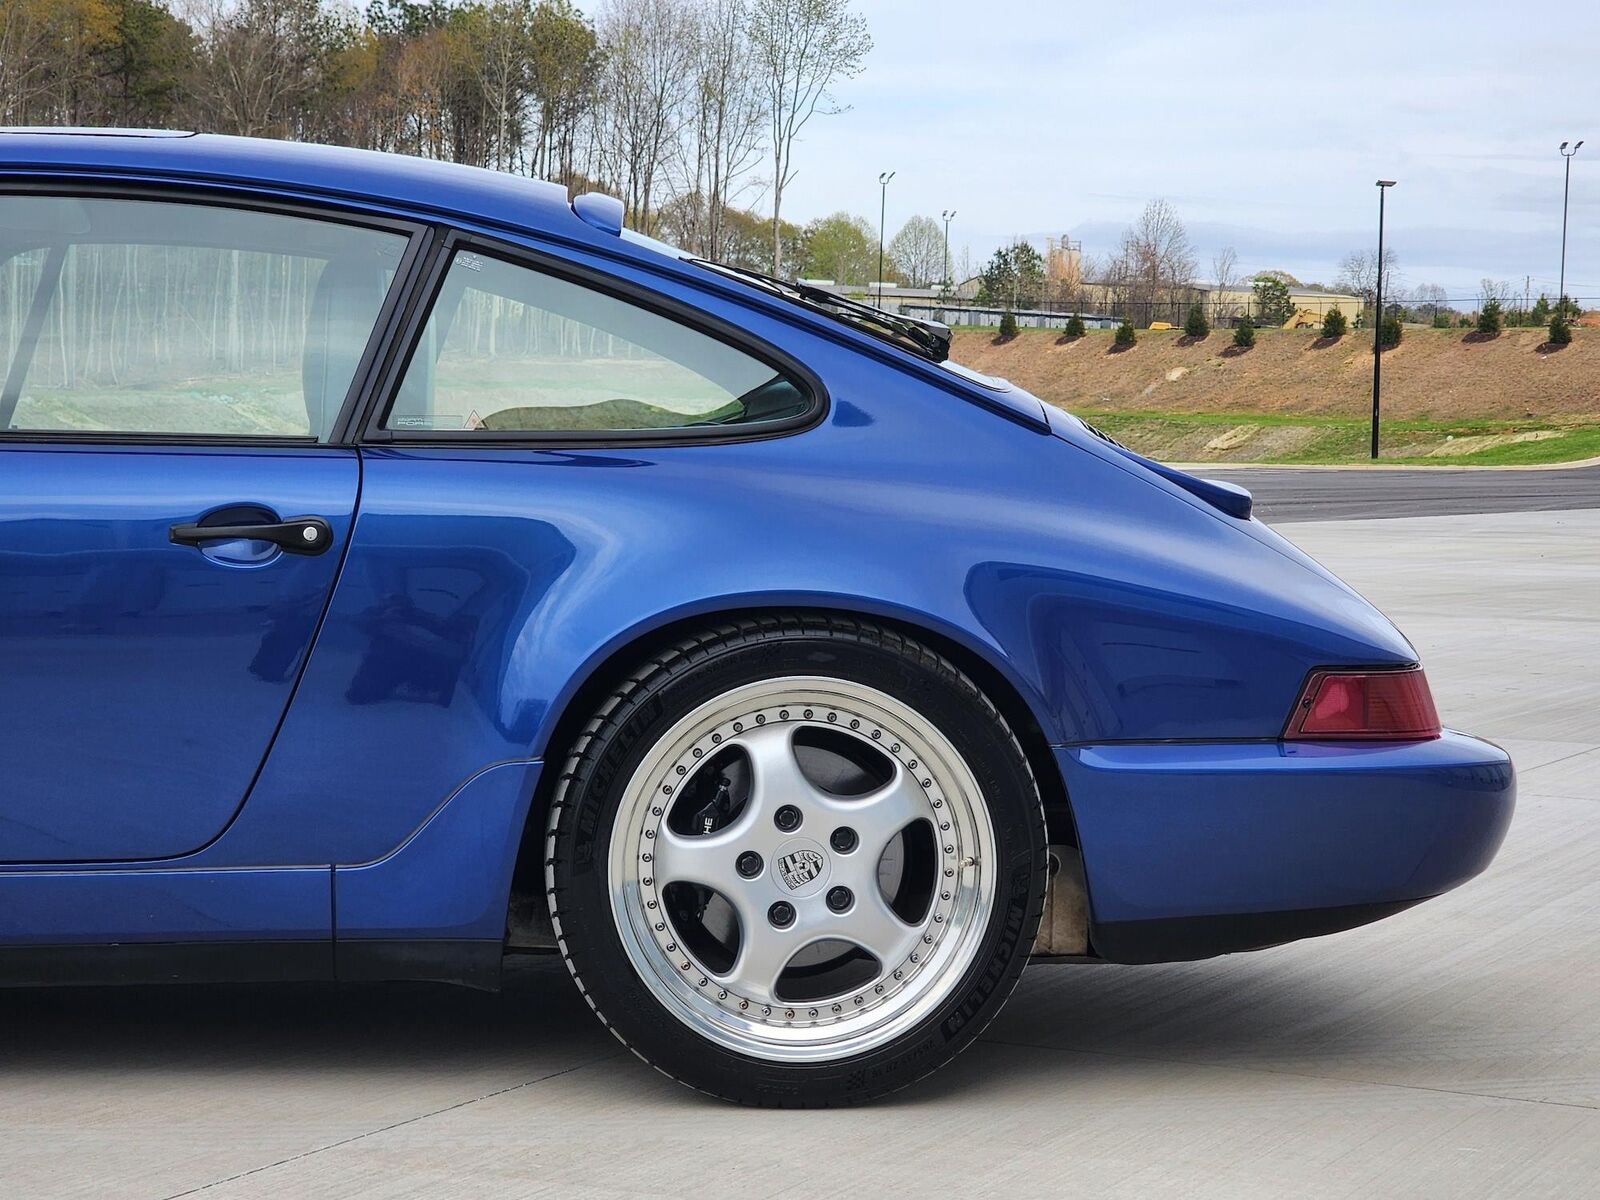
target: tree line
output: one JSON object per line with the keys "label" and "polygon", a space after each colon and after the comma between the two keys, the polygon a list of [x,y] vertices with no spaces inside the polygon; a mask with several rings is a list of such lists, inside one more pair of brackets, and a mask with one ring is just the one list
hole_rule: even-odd
{"label": "tree line", "polygon": [[783,194],[798,170],[801,135],[814,118],[844,111],[837,87],[860,72],[873,43],[865,21],[846,0],[604,0],[591,20],[566,0],[373,0],[360,12],[322,0],[199,0],[182,10],[164,0],[0,0],[0,124],[166,127],[347,145],[452,161],[555,180],[573,191],[602,190],[623,198],[629,226],[711,258],[790,274],[805,270],[808,231],[782,218]]}

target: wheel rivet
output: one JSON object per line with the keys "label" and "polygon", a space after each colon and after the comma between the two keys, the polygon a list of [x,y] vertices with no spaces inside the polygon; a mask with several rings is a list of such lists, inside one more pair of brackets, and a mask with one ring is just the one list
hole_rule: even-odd
{"label": "wheel rivet", "polygon": [[841,826],[833,831],[830,837],[830,844],[834,850],[840,853],[850,853],[856,848],[859,842],[858,836],[854,830],[847,826]]}
{"label": "wheel rivet", "polygon": [[830,910],[836,913],[841,913],[849,909],[853,903],[853,894],[848,887],[837,886],[830,889],[827,894],[826,901]]}
{"label": "wheel rivet", "polygon": [[795,911],[792,905],[785,901],[778,901],[770,906],[768,912],[769,921],[775,928],[786,928],[794,922],[795,916]]}
{"label": "wheel rivet", "polygon": [[741,876],[747,879],[753,878],[760,874],[763,868],[763,861],[760,855],[753,851],[747,851],[740,854],[736,861],[736,869]]}
{"label": "wheel rivet", "polygon": [[786,833],[791,832],[799,828],[802,822],[802,815],[797,807],[790,805],[784,805],[777,810],[774,815],[774,823],[779,830]]}

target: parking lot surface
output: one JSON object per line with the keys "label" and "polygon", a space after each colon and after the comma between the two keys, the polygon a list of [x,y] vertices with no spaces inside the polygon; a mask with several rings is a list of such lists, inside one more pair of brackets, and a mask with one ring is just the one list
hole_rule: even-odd
{"label": "parking lot surface", "polygon": [[1502,854],[1485,875],[1454,893],[1371,927],[1254,954],[1166,967],[1033,966],[1001,1019],[949,1070],[869,1110],[781,1113],[737,1109],[696,1096],[648,1070],[597,1026],[558,961],[529,961],[500,996],[437,988],[208,988],[0,993],[0,1194],[11,1196],[221,1197],[662,1196],[731,1197],[1030,1196],[1593,1196],[1600,1178],[1600,536],[1600,509],[1284,525],[1281,530],[1365,592],[1406,630],[1426,663],[1445,722],[1507,745],[1520,768],[1520,806]]}
{"label": "parking lot surface", "polygon": [[1600,463],[1575,467],[1494,469],[1404,468],[1194,467],[1195,473],[1234,481],[1254,492],[1256,514],[1269,522],[1318,521],[1360,518],[1391,518],[1525,511],[1560,511],[1600,507]]}

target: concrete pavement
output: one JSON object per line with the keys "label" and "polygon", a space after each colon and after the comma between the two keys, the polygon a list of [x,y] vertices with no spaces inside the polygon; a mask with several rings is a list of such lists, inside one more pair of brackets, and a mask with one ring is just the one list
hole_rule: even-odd
{"label": "concrete pavement", "polygon": [[499,997],[434,988],[248,988],[0,993],[0,1192],[8,1196],[243,1197],[629,1196],[770,1197],[888,1196],[1561,1197],[1595,1193],[1600,1176],[1600,575],[1600,510],[1288,525],[1283,531],[1375,599],[1418,645],[1446,721],[1508,745],[1521,771],[1520,807],[1502,854],[1486,875],[1454,893],[1371,927],[1268,951],[1193,964],[1145,967],[1032,967],[1004,1015],[954,1067],[891,1101],[866,1110],[813,1113],[748,1112],[697,1097],[645,1069],[597,1026],[557,962],[530,962]]}

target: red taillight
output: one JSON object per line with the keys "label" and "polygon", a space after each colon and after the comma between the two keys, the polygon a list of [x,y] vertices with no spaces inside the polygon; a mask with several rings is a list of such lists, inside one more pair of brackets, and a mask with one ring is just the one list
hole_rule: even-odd
{"label": "red taillight", "polygon": [[1439,719],[1423,669],[1358,672],[1318,671],[1311,674],[1292,713],[1285,734],[1286,739],[1363,740],[1416,740],[1436,738],[1442,733]]}

